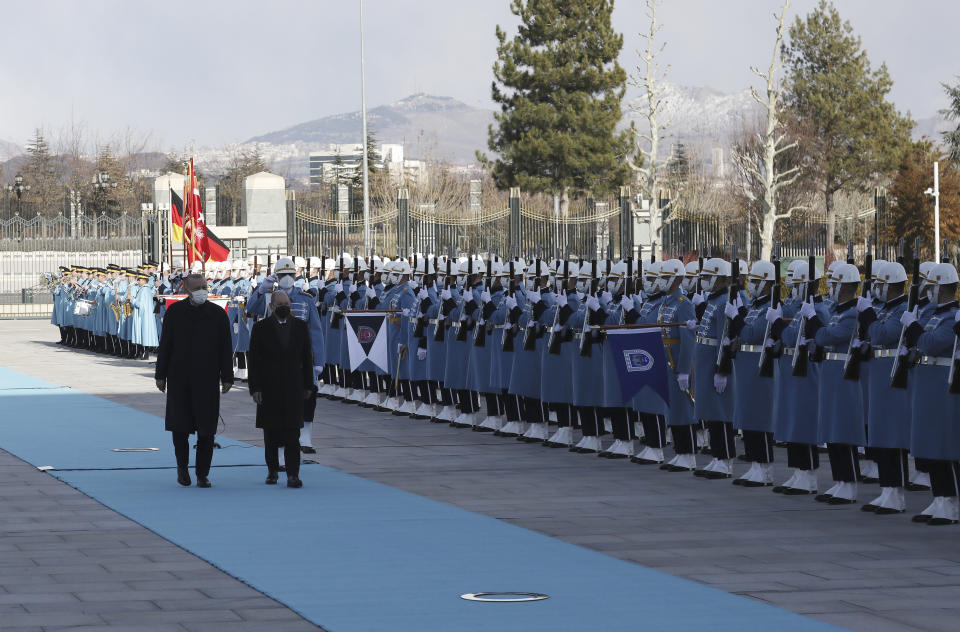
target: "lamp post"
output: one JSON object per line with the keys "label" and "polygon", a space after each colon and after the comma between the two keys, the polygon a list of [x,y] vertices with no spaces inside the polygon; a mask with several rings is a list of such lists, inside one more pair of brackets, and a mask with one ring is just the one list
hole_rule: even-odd
{"label": "lamp post", "polygon": [[104,196],[101,211],[105,213],[106,202],[108,191],[117,187],[117,182],[111,182],[109,174],[105,172],[101,172],[92,177],[92,186],[96,195],[101,192]]}
{"label": "lamp post", "polygon": [[932,196],[934,199],[934,261],[940,262],[940,245],[939,206],[939,163],[935,161],[933,166],[934,186],[925,190],[925,194]]}
{"label": "lamp post", "polygon": [[23,185],[24,179],[21,174],[17,174],[14,179],[14,184],[10,185],[7,185],[7,192],[16,192],[17,202],[18,202],[17,207],[16,215],[19,216],[22,209],[22,195],[24,191],[28,191],[31,189],[30,185]]}
{"label": "lamp post", "polygon": [[362,158],[363,220],[363,242],[365,255],[369,256],[371,251],[370,232],[369,188],[368,179],[368,159],[367,127],[365,93],[365,71],[363,25],[363,0],[359,1],[360,18],[360,25],[361,105],[362,129],[362,141],[363,151]]}

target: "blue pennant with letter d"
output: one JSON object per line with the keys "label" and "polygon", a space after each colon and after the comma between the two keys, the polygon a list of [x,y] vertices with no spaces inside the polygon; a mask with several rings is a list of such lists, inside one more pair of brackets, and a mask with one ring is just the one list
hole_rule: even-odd
{"label": "blue pennant with letter d", "polygon": [[660,328],[648,329],[612,329],[606,331],[610,351],[624,400],[629,401],[646,386],[650,387],[665,403],[669,404],[668,367]]}

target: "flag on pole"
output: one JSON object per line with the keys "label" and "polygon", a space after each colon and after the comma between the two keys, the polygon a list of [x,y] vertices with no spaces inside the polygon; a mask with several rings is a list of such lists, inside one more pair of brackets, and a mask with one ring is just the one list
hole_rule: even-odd
{"label": "flag on pole", "polygon": [[183,237],[183,215],[184,205],[183,200],[171,187],[170,191],[171,201],[171,211],[172,237],[173,241],[178,243],[182,241]]}
{"label": "flag on pole", "polygon": [[345,314],[349,358],[351,371],[359,370],[368,371],[379,369],[383,372],[389,373],[388,355],[388,337],[386,325],[389,312],[383,311],[375,312],[371,311],[350,313]]}
{"label": "flag on pole", "polygon": [[630,400],[645,387],[650,387],[665,403],[669,404],[668,367],[660,328],[634,329],[606,329],[606,334],[611,356],[624,400]]}
{"label": "flag on pole", "polygon": [[207,254],[207,261],[228,261],[230,250],[214,233],[210,228],[206,229],[208,253]]}

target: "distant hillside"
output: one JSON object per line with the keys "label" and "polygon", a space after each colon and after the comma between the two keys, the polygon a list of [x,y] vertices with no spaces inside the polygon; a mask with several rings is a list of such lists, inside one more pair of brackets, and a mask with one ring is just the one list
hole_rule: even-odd
{"label": "distant hillside", "polygon": [[16,156],[24,153],[24,148],[15,143],[1,139],[0,140],[0,162],[4,162]]}
{"label": "distant hillside", "polygon": [[[388,143],[404,143],[407,156],[415,158],[431,157],[461,163],[474,161],[475,150],[486,149],[487,127],[492,121],[492,111],[469,106],[453,98],[421,94],[410,96],[394,103],[373,108],[367,111],[368,128],[374,131],[379,142]],[[361,136],[361,124],[359,111],[330,116],[299,124],[292,127],[251,138],[247,143],[267,143],[275,145],[303,144],[317,146],[335,143],[359,143]]]}

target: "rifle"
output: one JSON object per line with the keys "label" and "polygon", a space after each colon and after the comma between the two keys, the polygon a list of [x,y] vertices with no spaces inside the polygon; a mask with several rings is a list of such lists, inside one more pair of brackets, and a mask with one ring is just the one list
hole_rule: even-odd
{"label": "rifle", "polygon": [[[725,346],[723,342],[730,330],[734,319],[725,318],[722,334],[718,340],[718,349],[715,370],[718,375],[729,375],[732,371],[732,362],[739,347],[739,342],[733,339]],[[739,284],[739,269],[738,248],[737,244],[733,242],[731,252],[732,257],[731,266],[731,278],[728,296],[729,303],[735,305],[738,298]]]}
{"label": "rifle", "polygon": [[[782,341],[778,340],[771,346],[767,346],[766,342],[770,337],[772,324],[768,321],[763,340],[763,346],[759,363],[758,372],[759,377],[772,378],[774,373],[774,366],[773,361],[780,356],[782,348]],[[775,270],[775,275],[774,284],[771,290],[771,307],[775,309],[781,304],[781,272],[780,243],[774,244],[774,251],[773,262]]]}
{"label": "rifle", "polygon": [[[555,355],[560,354],[562,340],[555,330],[556,326],[559,322],[559,315],[561,308],[558,303],[555,307],[555,316],[553,324],[551,327],[550,334],[548,341],[548,353]],[[564,272],[562,277],[564,279],[561,290],[565,296],[567,293],[567,282],[569,275],[569,257],[564,260]]]}
{"label": "rifle", "polygon": [[[906,389],[908,381],[908,371],[913,363],[909,353],[903,353],[903,346],[907,327],[903,327],[900,335],[896,353],[891,371],[890,384],[891,388]],[[915,309],[919,300],[920,270],[919,247],[919,239],[917,239],[914,248],[913,271],[907,309],[911,311]]]}
{"label": "rifle", "polygon": [[898,264],[904,265],[904,245],[905,239],[901,237],[898,244],[898,251],[896,260]]}
{"label": "rifle", "polygon": [[465,324],[470,316],[463,313],[468,302],[467,297],[468,291],[472,300],[472,288],[470,287],[470,280],[473,274],[473,253],[471,249],[468,253],[468,273],[463,290],[463,294],[461,302],[461,324],[458,330],[456,341],[465,343],[467,335],[467,330]]}
{"label": "rifle", "polygon": [[[864,340],[866,332],[862,332],[859,322],[852,333],[847,355],[844,363],[843,378],[848,380],[859,381],[860,377],[860,363],[865,359],[867,354],[861,350],[862,345],[857,344],[858,340]],[[873,244],[872,234],[868,239],[867,253],[865,259],[865,274],[861,293],[862,297],[870,296],[873,258],[872,248]]]}
{"label": "rifle", "polygon": [[[528,351],[533,351],[536,347],[536,341],[539,336],[537,331],[541,326],[537,323],[532,309],[530,318],[534,319],[534,323],[532,327],[527,327],[525,331],[523,343],[523,350]],[[535,287],[540,291],[539,285],[541,260],[539,255],[535,262]]]}
{"label": "rifle", "polygon": [[[331,328],[339,328],[339,325],[342,314],[338,306],[338,295],[335,295],[331,319]],[[339,274],[337,282],[342,284],[344,268],[343,254],[339,254]]]}
{"label": "rifle", "polygon": [[[514,351],[514,340],[516,333],[516,323],[512,322],[510,313],[508,312],[506,317],[505,326],[502,339],[502,350],[506,352],[510,352]],[[512,298],[515,293],[514,283],[515,265],[512,258],[509,262],[509,283],[505,293]]]}
{"label": "rifle", "polygon": [[[806,377],[808,373],[809,352],[809,348],[807,344],[801,344],[801,341],[804,337],[806,318],[801,318],[799,325],[792,364],[792,377]],[[814,244],[811,239],[808,261],[808,280],[805,293],[804,301],[812,300],[816,293],[819,282],[815,277],[815,265]]]}
{"label": "rifle", "polygon": [[[475,347],[484,347],[485,343],[487,326],[484,316],[484,306],[482,303],[480,309],[481,309],[480,318],[474,328],[474,338],[473,342]],[[492,279],[492,263],[493,261],[488,252],[488,258],[486,264],[486,277],[484,281],[485,290],[490,294]],[[481,324],[479,321],[485,321]]]}
{"label": "rifle", "polygon": [[[592,357],[592,333],[591,312],[589,307],[585,307],[584,322],[581,332],[579,354],[582,357]],[[588,296],[595,296],[597,292],[598,278],[596,274],[597,263],[596,259],[591,261],[591,278]]]}
{"label": "rifle", "polygon": [[[445,289],[449,290],[452,282],[452,272],[451,268],[454,255],[452,247],[448,249],[448,255],[446,263]],[[434,340],[437,342],[443,342],[445,338],[446,321],[444,317],[443,321],[439,319],[438,320],[434,334]],[[441,312],[443,309],[443,302],[441,299]]]}

